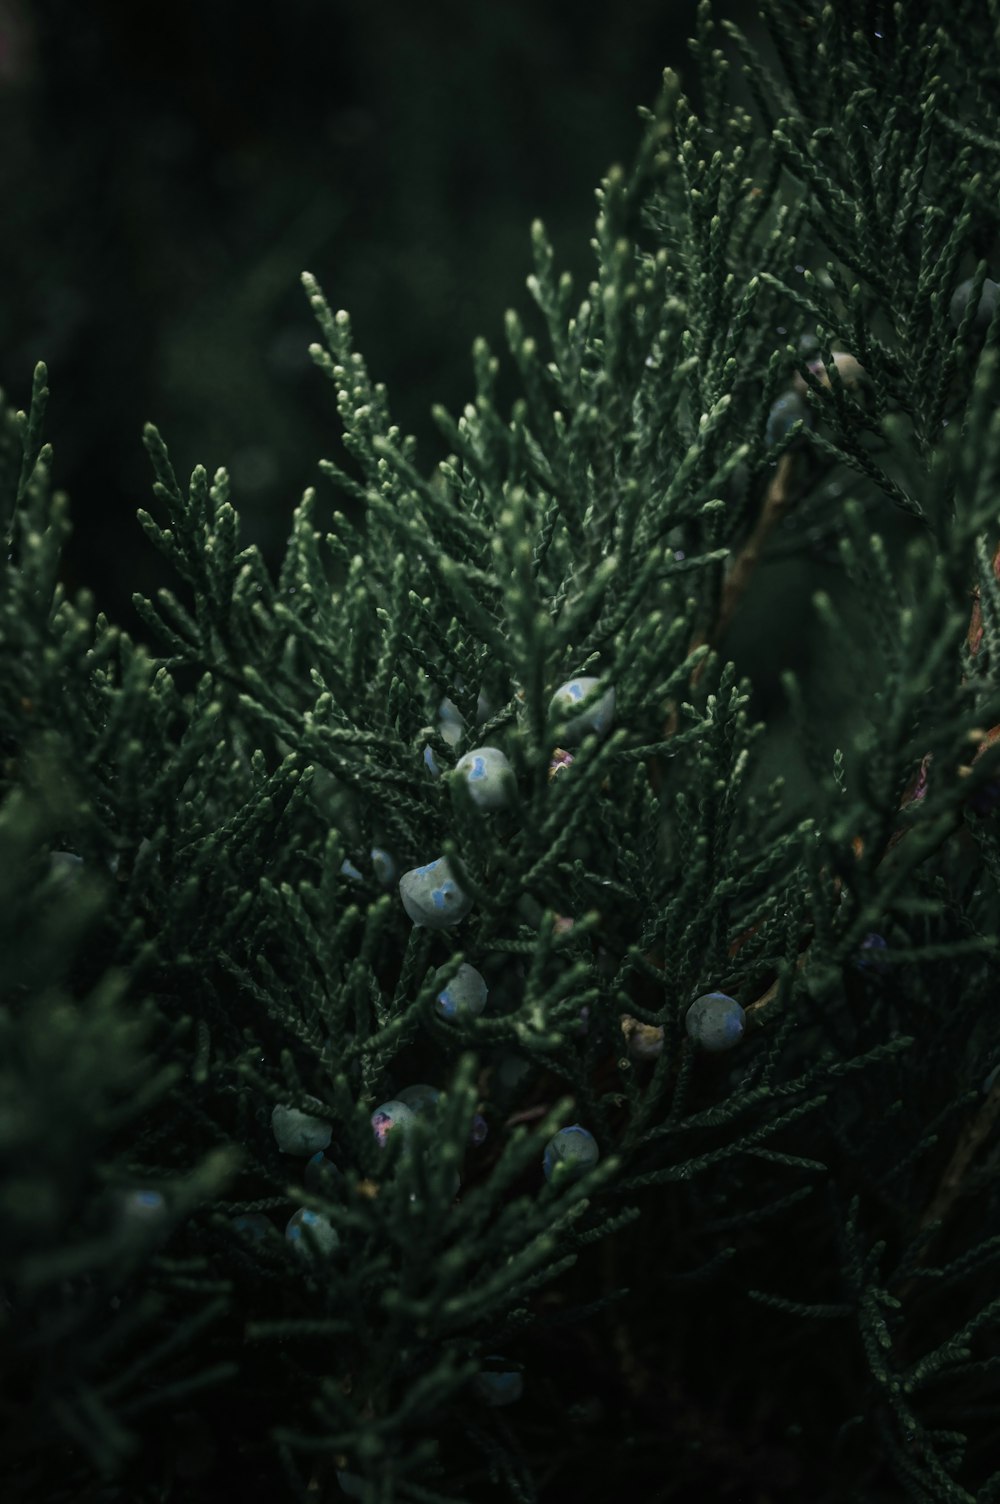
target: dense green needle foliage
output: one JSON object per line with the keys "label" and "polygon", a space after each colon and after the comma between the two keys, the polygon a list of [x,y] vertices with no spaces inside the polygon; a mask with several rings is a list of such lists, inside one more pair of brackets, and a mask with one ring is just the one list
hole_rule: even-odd
{"label": "dense green needle foliage", "polygon": [[[68,504],[51,486],[40,366],[27,412],[3,411],[0,732],[0,1453],[7,1497],[41,1500],[366,1499],[375,1504],[587,1498],[998,1501],[1000,1037],[994,1001],[1000,914],[1000,322],[987,278],[1000,267],[1000,4],[766,3],[773,64],[700,11],[698,115],[669,74],[630,170],[612,169],[598,191],[594,280],[579,299],[537,223],[530,291],[541,317],[508,315],[506,342],[523,391],[507,412],[495,396],[501,361],[482,340],[473,349],[474,397],[459,417],[436,413],[448,453],[428,472],[313,277],[303,276],[347,449],[300,501],[278,571],[243,545],[226,470],[178,481],[158,430],[146,429],[156,500],[139,521],[174,569],[177,587],[136,603],[150,636],[141,646],[58,584]],[[813,679],[784,681],[802,775],[794,789],[772,773],[782,745],[750,716],[740,615],[771,554],[836,564],[836,586],[813,596],[825,645]],[[410,922],[397,879],[442,857],[472,909],[442,929]],[[279,1147],[271,1115],[281,1105],[329,1124],[334,1170],[318,1176]],[[477,804],[455,762],[481,745],[503,750],[512,772],[499,808]],[[550,703],[577,676],[614,690],[613,724],[592,735]],[[729,997],[732,1049],[700,1049],[684,1025],[691,1002],[711,992]],[[486,980],[483,1011],[436,1006],[464,962]],[[546,1143],[573,1124],[593,1138],[566,1139],[583,1158],[542,1164]],[[418,1082],[439,1090],[410,1117],[397,1098]],[[370,1115],[387,1102],[394,1126],[380,1143]],[[328,482],[346,508],[319,522]]]}

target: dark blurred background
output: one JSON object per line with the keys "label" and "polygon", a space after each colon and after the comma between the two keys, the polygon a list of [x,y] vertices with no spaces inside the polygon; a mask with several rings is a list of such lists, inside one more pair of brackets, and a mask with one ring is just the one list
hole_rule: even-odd
{"label": "dark blurred background", "polygon": [[685,41],[694,27],[695,0],[630,0],[618,7],[582,7],[573,0],[284,0],[280,5],[112,0],[0,0],[0,193],[4,207],[0,325],[0,384],[16,406],[26,405],[34,361],[48,362],[52,395],[47,433],[56,450],[56,483],[71,495],[75,531],[66,566],[69,585],[89,585],[108,614],[136,630],[129,597],[166,581],[168,572],[133,520],[137,506],[152,504],[140,426],[149,418],[161,427],[183,481],[197,462],[230,468],[246,535],[275,557],[302,489],[317,479],[317,457],[340,457],[333,392],[306,354],[317,333],[298,279],[306,267],[318,277],[333,307],[347,307],[372,374],[387,383],[396,421],[420,438],[425,464],[444,451],[428,415],[433,401],[459,410],[472,392],[469,349],[477,333],[501,349],[503,311],[527,303],[531,219],[542,217],[580,291],[592,275],[593,190],[610,163],[630,160],[640,136],[636,106],[653,101],[667,63],[691,79]]}

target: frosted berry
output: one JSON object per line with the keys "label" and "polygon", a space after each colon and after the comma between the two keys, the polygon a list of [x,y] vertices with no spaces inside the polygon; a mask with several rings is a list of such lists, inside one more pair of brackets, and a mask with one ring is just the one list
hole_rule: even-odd
{"label": "frosted berry", "polygon": [[251,1241],[259,1241],[268,1236],[272,1230],[272,1225],[266,1217],[258,1213],[247,1213],[235,1216],[231,1220],[231,1226],[244,1237]]}
{"label": "frosted berry", "polygon": [[[415,1086],[406,1086],[394,1096],[396,1102],[405,1102],[406,1107],[411,1107],[419,1116],[430,1107],[435,1107],[442,1098],[437,1086],[429,1086],[421,1081]],[[469,1142],[480,1146],[489,1130],[483,1113],[477,1113],[473,1119]]]}
{"label": "frosted berry", "polygon": [[443,929],[460,922],[472,909],[472,899],[462,891],[453,875],[447,858],[441,857],[434,861],[406,872],[399,881],[399,891],[405,912],[414,924],[433,929]]}
{"label": "frosted berry", "polygon": [[329,1255],[339,1246],[339,1237],[337,1231],[322,1214],[307,1208],[301,1208],[290,1218],[286,1228],[285,1237],[300,1255],[309,1255],[315,1252],[321,1255]]}
{"label": "frosted berry", "polygon": [[[990,325],[1000,292],[1000,284],[986,277],[979,301],[973,316],[972,329],[979,334],[984,334]],[[965,315],[966,307],[973,290],[974,278],[969,278],[958,286],[950,302],[949,315],[952,324],[957,330]]]}
{"label": "frosted berry", "polygon": [[441,770],[436,757],[431,747],[428,745],[424,747],[423,758],[426,766],[434,778],[440,776]]}
{"label": "frosted berry", "polygon": [[329,1146],[332,1136],[332,1128],[330,1123],[292,1107],[277,1105],[272,1112],[272,1128],[280,1153],[306,1158]]}
{"label": "frosted berry", "polygon": [[543,1170],[546,1180],[551,1180],[558,1164],[562,1164],[567,1168],[560,1172],[560,1178],[576,1179],[594,1165],[599,1160],[599,1148],[592,1134],[578,1123],[560,1130],[551,1138],[545,1148],[543,1158]]}
{"label": "frosted berry", "polygon": [[121,1209],[123,1217],[130,1225],[137,1227],[160,1227],[165,1219],[167,1210],[165,1198],[161,1193],[153,1189],[141,1188],[125,1193],[121,1201]]}
{"label": "frosted berry", "polygon": [[768,446],[774,446],[784,438],[795,423],[801,420],[805,428],[812,428],[812,414],[804,397],[793,389],[780,395],[769,409],[765,430],[765,440]]}
{"label": "frosted berry", "polygon": [[[604,736],[613,724],[615,706],[615,687],[609,687],[585,712],[568,720],[561,728],[561,733],[565,741],[578,742],[591,733]],[[567,681],[556,690],[550,703],[549,712],[552,718],[562,720],[575,706],[591,696],[601,682],[596,677],[578,676]]]}
{"label": "frosted berry", "polygon": [[[391,886],[396,876],[396,867],[391,855],[381,848],[373,847],[370,852],[370,858],[375,878],[380,885],[386,887]],[[340,873],[352,881],[359,882],[364,881],[362,872],[348,858],[341,863]]]}
{"label": "frosted berry", "polygon": [[417,1116],[415,1110],[399,1099],[393,1099],[382,1104],[373,1111],[370,1119],[375,1136],[380,1146],[385,1147],[391,1134],[398,1133],[405,1139]]}
{"label": "frosted berry", "polygon": [[[422,1081],[415,1086],[405,1086],[395,1097],[395,1101],[402,1102],[420,1116],[430,1107],[435,1107],[442,1098],[437,1086],[428,1086]],[[472,1129],[468,1139],[477,1146],[486,1138],[487,1131],[486,1118],[478,1112],[472,1120]]]}
{"label": "frosted berry", "polygon": [[745,1032],[745,1012],[738,1002],[720,991],[699,996],[688,1008],[686,1016],[686,1027],[689,1037],[708,1052],[719,1052],[728,1050],[740,1042]]}
{"label": "frosted berry", "polygon": [[396,1100],[403,1103],[418,1115],[427,1109],[435,1106],[441,1095],[440,1090],[422,1082],[403,1089],[397,1095]]}
{"label": "frosted berry", "polygon": [[437,995],[436,1008],[440,1015],[449,1019],[479,1016],[485,1008],[488,995],[487,985],[481,974],[473,966],[463,962],[453,977]]}
{"label": "frosted berry", "polygon": [[885,973],[889,968],[882,954],[887,949],[887,941],[879,934],[872,932],[867,935],[861,943],[855,962],[856,967],[861,970],[870,970],[879,974]]}
{"label": "frosted berry", "polygon": [[307,1162],[304,1168],[303,1181],[306,1188],[316,1195],[332,1197],[342,1190],[345,1182],[342,1172],[338,1168],[322,1151],[318,1151]]}
{"label": "frosted berry", "polygon": [[365,1480],[355,1473],[345,1470],[338,1470],[336,1474],[337,1480],[341,1490],[346,1496],[356,1499],[363,1499],[365,1495]]}
{"label": "frosted berry", "polygon": [[441,735],[450,746],[454,746],[460,741],[465,729],[465,722],[454,702],[446,696],[440,703],[438,714]]}
{"label": "frosted berry", "polygon": [[73,882],[83,873],[84,867],[83,859],[79,855],[64,851],[55,851],[50,854],[49,861],[49,868],[50,876],[57,881],[64,884]]}
{"label": "frosted berry", "polygon": [[[476,1392],[489,1405],[497,1407],[514,1403],[522,1397],[524,1389],[523,1375],[518,1370],[483,1370],[475,1376],[473,1382]],[[489,1355],[501,1361],[498,1355]]]}
{"label": "frosted berry", "polygon": [[[844,351],[832,352],[832,363],[836,369],[843,385],[849,389],[856,387],[866,378],[866,372],[854,355]],[[821,357],[807,362],[809,371],[818,381],[823,388],[830,390],[831,384],[826,365]],[[793,382],[795,390],[803,394],[807,389],[807,383],[800,373],[796,373]]]}
{"label": "frosted berry", "polygon": [[513,779],[513,771],[508,760],[502,751],[493,747],[485,746],[470,750],[459,759],[455,771],[463,780],[475,804],[484,810],[494,810],[508,806],[511,802]]}

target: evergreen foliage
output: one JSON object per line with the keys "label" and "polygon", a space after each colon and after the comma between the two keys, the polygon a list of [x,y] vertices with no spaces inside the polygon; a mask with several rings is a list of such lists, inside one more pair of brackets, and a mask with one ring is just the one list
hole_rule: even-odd
{"label": "evergreen foliage", "polygon": [[[508,413],[496,405],[499,360],[482,339],[473,350],[475,397],[459,416],[435,414],[449,451],[428,473],[314,278],[304,277],[349,459],[319,466],[350,506],[321,527],[318,490],[303,495],[276,575],[242,542],[225,469],[178,482],[159,432],[146,428],[156,504],[139,521],[178,575],[177,588],[137,602],[151,645],[140,645],[58,584],[68,504],[51,486],[41,365],[27,413],[4,410],[0,846],[0,1304],[4,1374],[0,1435],[8,1498],[103,1501],[361,1497],[374,1504],[611,1497],[997,1500],[1000,1037],[992,1004],[999,922],[1000,319],[980,301],[997,260],[1000,195],[996,0],[883,5],[764,0],[776,71],[700,9],[700,115],[668,74],[631,169],[612,169],[598,191],[594,280],[578,302],[540,223],[531,230],[542,337],[512,311],[505,336],[523,391]],[[769,747],[738,671],[740,607],[767,549],[839,559],[843,586],[814,600],[835,657],[865,668],[827,684],[785,683],[809,778],[805,802],[760,771]],[[398,879],[442,858],[463,899],[457,923],[412,924]],[[279,1146],[271,1117],[279,1106],[331,1125],[330,1168]],[[745,1013],[724,1047],[701,1048],[684,1023],[694,1000],[722,992]],[[511,799],[484,808],[455,764],[481,746],[506,754]],[[464,965],[487,982],[485,1009],[436,1006]],[[570,1164],[544,1152],[558,1132],[579,1125],[595,1141]],[[573,677],[595,681],[571,711],[552,696]],[[811,420],[770,421],[790,391]]]}

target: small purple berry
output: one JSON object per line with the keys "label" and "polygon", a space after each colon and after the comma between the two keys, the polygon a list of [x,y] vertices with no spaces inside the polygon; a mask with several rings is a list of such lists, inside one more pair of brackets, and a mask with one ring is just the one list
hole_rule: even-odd
{"label": "small purple berry", "polygon": [[553,751],[549,766],[548,775],[550,782],[574,763],[574,755],[567,750],[557,746]]}
{"label": "small purple berry", "polygon": [[[488,1404],[494,1407],[503,1406],[514,1403],[522,1397],[524,1388],[523,1374],[516,1370],[482,1370],[474,1378],[474,1387],[481,1398]],[[489,1355],[500,1360],[499,1355]]]}
{"label": "small purple berry", "polygon": [[993,779],[982,785],[969,797],[968,806],[976,815],[985,816],[992,812],[1000,801],[1000,779]]}
{"label": "small purple berry", "polygon": [[473,1118],[470,1131],[470,1141],[473,1145],[478,1146],[483,1143],[488,1134],[488,1123],[484,1116],[480,1113],[476,1113]]}
{"label": "small purple berry", "polygon": [[887,947],[887,941],[879,934],[873,932],[868,934],[862,942],[854,963],[857,969],[864,971],[871,971],[877,974],[883,974],[889,970],[889,966],[881,954]]}

